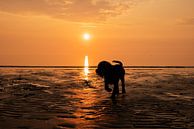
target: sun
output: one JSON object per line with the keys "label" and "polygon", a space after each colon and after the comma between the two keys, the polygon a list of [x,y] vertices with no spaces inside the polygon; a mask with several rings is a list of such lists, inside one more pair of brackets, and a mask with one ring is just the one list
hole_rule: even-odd
{"label": "sun", "polygon": [[88,33],[84,33],[83,35],[83,39],[86,40],[90,40],[91,39],[91,35]]}

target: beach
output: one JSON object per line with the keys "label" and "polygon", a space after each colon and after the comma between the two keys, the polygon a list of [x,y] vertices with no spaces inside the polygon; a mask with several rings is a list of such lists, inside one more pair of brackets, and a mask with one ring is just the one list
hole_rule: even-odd
{"label": "beach", "polygon": [[154,128],[161,129],[194,129],[194,68],[127,68],[125,77],[126,83],[126,94],[121,94],[121,86],[120,89],[120,93],[114,101],[109,97],[112,95],[104,90],[104,86],[103,79],[99,77],[95,74],[95,69],[89,69],[89,73],[87,77],[84,74],[83,69],[79,68],[71,68],[67,69],[61,68],[0,68],[0,129],[64,129],[69,128],[86,129],[84,128],[93,129],[113,128],[128,129],[150,129]]}

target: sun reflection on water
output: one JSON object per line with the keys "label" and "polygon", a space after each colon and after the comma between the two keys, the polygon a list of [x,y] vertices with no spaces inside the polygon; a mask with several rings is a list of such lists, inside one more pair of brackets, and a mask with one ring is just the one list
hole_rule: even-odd
{"label": "sun reflection on water", "polygon": [[88,80],[89,68],[88,56],[85,56],[84,65],[84,72],[85,78],[83,79]]}

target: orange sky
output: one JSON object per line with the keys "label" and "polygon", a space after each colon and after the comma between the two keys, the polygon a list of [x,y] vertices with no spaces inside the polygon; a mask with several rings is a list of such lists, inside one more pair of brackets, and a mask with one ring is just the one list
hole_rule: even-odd
{"label": "orange sky", "polygon": [[[106,60],[110,61],[114,59],[123,61],[125,65],[194,65],[194,0],[0,0],[0,65],[83,65],[85,55],[89,55],[89,61],[90,65],[97,65],[98,62],[102,60]],[[91,41],[84,41],[82,37],[84,32],[89,32],[92,36]]]}

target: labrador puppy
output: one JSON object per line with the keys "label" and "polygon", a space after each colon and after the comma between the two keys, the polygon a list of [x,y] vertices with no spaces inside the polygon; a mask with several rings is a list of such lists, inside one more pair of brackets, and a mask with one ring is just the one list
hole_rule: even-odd
{"label": "labrador puppy", "polygon": [[105,90],[109,92],[111,92],[112,90],[109,86],[111,84],[115,85],[114,86],[113,90],[111,98],[115,98],[116,97],[114,96],[119,94],[119,80],[121,80],[122,86],[122,93],[126,93],[125,86],[125,82],[124,75],[125,77],[125,72],[122,62],[118,61],[114,61],[116,60],[112,61],[112,62],[117,64],[113,65],[110,63],[106,61],[101,61],[98,65],[96,70],[96,74],[103,78],[104,78],[104,82]]}

